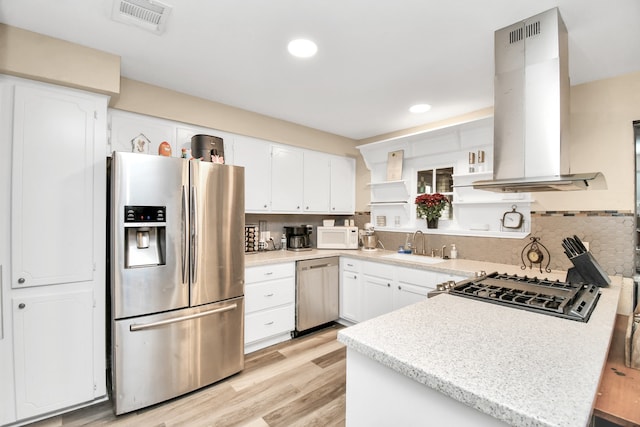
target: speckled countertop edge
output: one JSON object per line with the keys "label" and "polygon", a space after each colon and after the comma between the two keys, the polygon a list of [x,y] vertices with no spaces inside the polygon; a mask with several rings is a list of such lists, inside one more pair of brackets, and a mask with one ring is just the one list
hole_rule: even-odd
{"label": "speckled countertop edge", "polygon": [[[442,295],[339,331],[338,339],[348,347],[404,375],[476,409],[515,426],[587,426],[596,395],[601,371],[606,359],[620,288],[618,278],[612,286],[605,289],[589,322],[582,323],[447,295]],[[560,345],[550,345],[555,340],[560,340]],[[525,335],[529,340],[520,340]]]}

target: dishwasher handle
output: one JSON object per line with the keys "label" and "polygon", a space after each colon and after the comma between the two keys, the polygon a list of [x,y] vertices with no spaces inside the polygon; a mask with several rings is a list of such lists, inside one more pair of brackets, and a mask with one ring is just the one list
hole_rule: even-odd
{"label": "dishwasher handle", "polygon": [[339,262],[336,258],[332,258],[325,261],[325,260],[299,261],[297,263],[297,267],[298,271],[304,271],[314,269],[333,267],[339,267]]}
{"label": "dishwasher handle", "polygon": [[334,266],[337,264],[325,263],[327,264],[310,265],[312,266],[301,267],[302,270],[310,269],[323,268]]}

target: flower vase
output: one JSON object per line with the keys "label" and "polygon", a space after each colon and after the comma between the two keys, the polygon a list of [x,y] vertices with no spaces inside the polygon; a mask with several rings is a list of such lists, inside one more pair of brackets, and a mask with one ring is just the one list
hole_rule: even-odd
{"label": "flower vase", "polygon": [[435,218],[431,219],[428,219],[426,220],[428,229],[437,229],[438,227],[438,222],[439,218]]}

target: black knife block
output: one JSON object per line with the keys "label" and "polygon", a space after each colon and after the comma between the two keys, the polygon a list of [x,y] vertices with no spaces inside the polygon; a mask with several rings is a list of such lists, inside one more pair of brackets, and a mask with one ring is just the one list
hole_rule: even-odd
{"label": "black knife block", "polygon": [[568,270],[566,281],[570,283],[584,283],[591,284],[602,287],[608,286],[611,282],[609,276],[604,271],[589,251],[568,259],[573,263],[574,267]]}

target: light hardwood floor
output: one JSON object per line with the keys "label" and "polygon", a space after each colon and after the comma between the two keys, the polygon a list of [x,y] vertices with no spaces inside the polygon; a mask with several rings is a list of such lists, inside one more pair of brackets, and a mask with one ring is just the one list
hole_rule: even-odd
{"label": "light hardwood floor", "polygon": [[272,426],[345,426],[345,386],[346,348],[335,339],[341,325],[334,325],[320,331],[246,355],[244,371],[225,380],[192,393],[155,406],[117,417],[113,414],[110,401],[31,424],[38,427],[71,426],[195,426]]}

